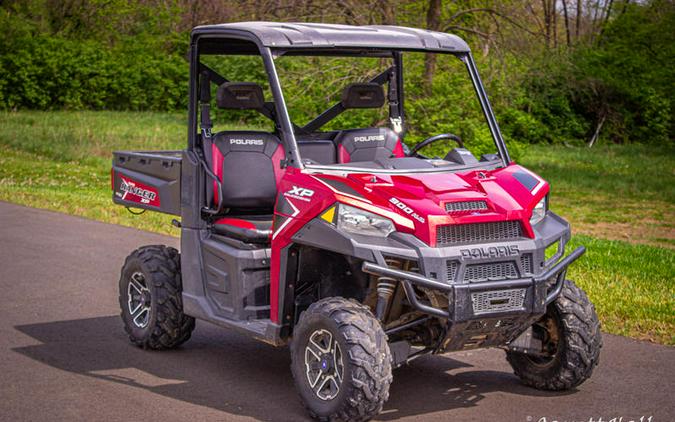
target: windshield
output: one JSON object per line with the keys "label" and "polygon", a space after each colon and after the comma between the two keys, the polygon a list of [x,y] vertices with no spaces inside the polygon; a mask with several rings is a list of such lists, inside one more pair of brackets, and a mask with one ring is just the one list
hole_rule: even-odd
{"label": "windshield", "polygon": [[[340,150],[344,138],[364,145],[368,140],[390,136],[388,131],[393,131],[401,143],[404,155],[393,153],[386,159],[404,158],[410,155],[408,151],[427,139],[442,134],[447,135],[419,149],[414,156],[432,161],[437,168],[444,161],[465,167],[469,164],[498,160],[497,149],[483,110],[465,63],[456,55],[413,52],[403,52],[401,60],[403,71],[399,80],[396,56],[390,52],[383,57],[299,55],[281,55],[276,58],[275,64],[290,117],[295,126],[294,134],[299,146],[300,155],[307,166],[326,165],[373,168],[381,166],[384,157],[380,154],[368,153],[352,154],[347,163],[338,156],[334,163],[307,158],[308,144],[313,140],[332,140]],[[378,85],[385,101],[360,104],[345,103],[352,93],[354,85]],[[462,161],[462,155],[455,151],[463,146],[475,160]],[[388,163],[387,168],[407,168],[416,164]],[[428,163],[418,163],[417,168],[428,168]],[[403,107],[397,105],[402,99]],[[365,150],[365,145],[356,146]],[[376,160],[380,165],[372,165]]]}

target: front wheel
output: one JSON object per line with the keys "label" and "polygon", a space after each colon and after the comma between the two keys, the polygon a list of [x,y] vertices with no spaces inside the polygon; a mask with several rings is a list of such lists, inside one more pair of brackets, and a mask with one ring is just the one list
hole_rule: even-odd
{"label": "front wheel", "polygon": [[539,321],[533,325],[533,329],[543,341],[545,354],[537,356],[507,350],[507,359],[516,374],[524,384],[543,390],[566,390],[579,385],[589,378],[598,362],[602,341],[599,321],[593,305],[584,292],[571,281],[565,279],[563,288],[558,298],[550,304],[546,315]]}
{"label": "front wheel", "polygon": [[354,301],[341,298],[326,298],[313,304],[301,314],[300,319],[294,330],[291,346],[292,361],[291,368],[295,383],[303,403],[313,417],[321,421],[366,421],[379,413],[388,397],[392,379],[391,356],[386,336],[380,324],[367,307]]}

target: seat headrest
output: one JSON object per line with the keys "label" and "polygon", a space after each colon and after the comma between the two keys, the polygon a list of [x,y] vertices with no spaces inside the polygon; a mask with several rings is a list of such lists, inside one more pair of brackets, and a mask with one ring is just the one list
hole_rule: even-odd
{"label": "seat headrest", "polygon": [[229,109],[252,110],[261,109],[264,105],[264,97],[262,87],[256,83],[248,82],[226,82],[218,87],[216,99],[218,108]]}
{"label": "seat headrest", "polygon": [[347,109],[364,108],[379,108],[384,105],[385,97],[383,88],[376,83],[354,83],[346,86],[343,91],[341,99],[342,106]]}

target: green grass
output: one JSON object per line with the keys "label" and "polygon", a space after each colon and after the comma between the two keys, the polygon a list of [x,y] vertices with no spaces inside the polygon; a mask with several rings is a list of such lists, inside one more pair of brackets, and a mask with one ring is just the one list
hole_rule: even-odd
{"label": "green grass", "polygon": [[[588,253],[570,269],[570,277],[586,290],[597,308],[605,331],[667,344],[675,345],[675,248],[673,231],[675,195],[675,155],[672,149],[636,146],[577,148],[531,146],[519,161],[548,180],[552,185],[551,208],[571,221],[575,235],[567,250],[581,244],[587,245]],[[171,217],[156,213],[133,216],[121,206],[112,205],[109,174],[112,149],[182,149],[186,133],[186,121],[182,114],[100,112],[21,112],[16,113],[0,113],[0,199],[35,207],[49,209],[103,221],[174,235],[180,234],[170,224]]]}
{"label": "green grass", "polygon": [[618,146],[597,146],[591,149],[583,147],[543,146],[530,146],[519,162],[540,175],[551,183],[550,208],[572,221],[574,232],[603,238],[675,248],[675,148],[638,145]]}
{"label": "green grass", "polygon": [[586,246],[588,252],[570,267],[568,277],[585,290],[595,305],[603,326],[603,330],[615,334],[624,335],[675,346],[675,252],[671,249],[662,248],[646,245],[636,245],[621,241],[599,239],[583,235],[576,235],[565,249],[569,251],[580,245]]}
{"label": "green grass", "polygon": [[124,207],[112,206],[110,183],[110,168],[113,149],[182,149],[186,132],[186,119],[180,115],[145,113],[97,112],[21,112],[0,114],[0,199],[40,208],[45,208],[98,220],[169,234],[178,235],[178,230],[169,224],[172,217],[157,213],[146,213],[141,217],[134,217]]}

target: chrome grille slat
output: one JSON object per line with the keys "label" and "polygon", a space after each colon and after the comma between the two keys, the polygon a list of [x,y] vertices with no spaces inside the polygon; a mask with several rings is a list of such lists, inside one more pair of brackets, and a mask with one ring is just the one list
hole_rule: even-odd
{"label": "chrome grille slat", "polygon": [[477,282],[493,280],[514,279],[520,277],[514,262],[497,262],[495,263],[473,264],[466,266],[463,279],[464,281],[473,282]]}
{"label": "chrome grille slat", "polygon": [[486,201],[480,200],[474,201],[467,201],[449,202],[445,204],[445,208],[446,212],[451,213],[463,212],[476,211],[483,211],[488,209]]}
{"label": "chrome grille slat", "polygon": [[526,292],[526,289],[513,289],[471,293],[472,305],[474,314],[479,314],[517,310],[522,308]]}
{"label": "chrome grille slat", "polygon": [[460,243],[472,243],[516,239],[522,236],[522,228],[519,221],[505,221],[501,222],[478,223],[464,224],[458,224],[438,226],[436,234],[437,246],[442,246]]}

